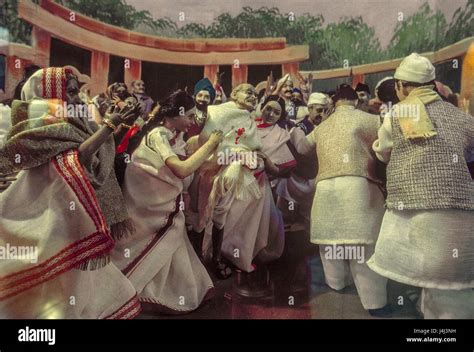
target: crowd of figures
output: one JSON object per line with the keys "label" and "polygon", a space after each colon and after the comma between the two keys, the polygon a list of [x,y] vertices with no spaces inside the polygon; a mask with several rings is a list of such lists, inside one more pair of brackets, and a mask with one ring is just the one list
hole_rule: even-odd
{"label": "crowd of figures", "polygon": [[155,313],[185,313],[195,310],[206,300],[213,298],[213,281],[228,279],[235,271],[244,276],[260,270],[283,254],[286,230],[299,225],[311,234],[311,242],[318,245],[327,285],[338,291],[354,283],[363,306],[373,317],[391,317],[391,311],[387,296],[387,279],[422,288],[418,306],[425,318],[474,318],[474,185],[471,166],[474,159],[474,117],[458,107],[457,96],[435,78],[435,69],[429,60],[415,53],[402,60],[393,77],[386,77],[375,86],[373,98],[369,86],[341,84],[332,92],[312,92],[312,81],[297,74],[295,83],[288,74],[274,82],[272,76],[256,87],[246,83],[235,86],[228,96],[223,91],[218,73],[213,83],[207,77],[196,83],[193,93],[179,89],[157,103],[147,95],[143,81],[132,81],[130,89],[123,83],[114,83],[103,93],[91,98],[81,87],[81,74],[73,67],[31,68],[18,87],[13,100],[1,105],[0,139],[0,318],[134,318],[142,309]]}

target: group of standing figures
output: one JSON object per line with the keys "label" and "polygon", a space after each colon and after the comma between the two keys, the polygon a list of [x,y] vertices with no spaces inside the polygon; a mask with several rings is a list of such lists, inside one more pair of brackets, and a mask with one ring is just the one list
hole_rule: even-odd
{"label": "group of standing figures", "polygon": [[435,67],[425,58],[415,53],[404,58],[394,75],[379,82],[371,99],[369,86],[360,83],[355,89],[344,83],[332,92],[311,92],[311,82],[298,75],[301,84],[297,89],[289,75],[263,85],[239,84],[227,98],[217,77],[213,84],[206,78],[196,84],[193,95],[180,89],[157,103],[145,94],[143,81],[133,81],[131,93],[123,83],[113,83],[105,93],[91,98],[81,90],[80,73],[72,67],[38,69],[22,82],[21,93],[2,116],[1,126],[7,126],[0,148],[0,246],[4,255],[0,261],[0,318],[134,318],[143,309],[152,313],[189,313],[213,296],[213,280],[227,280],[237,269],[240,275],[250,275],[281,256],[285,242],[285,231],[299,221],[311,235],[311,242],[318,245],[327,285],[338,291],[354,283],[363,306],[374,317],[390,317],[391,311],[387,296],[387,279],[422,288],[418,306],[425,318],[474,318],[474,182],[469,168],[474,159],[474,118],[450,100],[449,88],[435,80]]}

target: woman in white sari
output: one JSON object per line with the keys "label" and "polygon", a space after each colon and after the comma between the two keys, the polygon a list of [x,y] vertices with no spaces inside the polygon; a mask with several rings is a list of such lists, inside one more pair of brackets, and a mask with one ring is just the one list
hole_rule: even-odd
{"label": "woman in white sari", "polygon": [[290,134],[287,130],[280,127],[277,123],[280,120],[285,118],[284,100],[275,95],[271,95],[266,98],[261,107],[262,116],[255,119],[257,125],[258,133],[262,142],[262,151],[271,161],[270,166],[272,163],[275,167],[270,167],[267,171],[272,175],[271,182],[272,188],[276,187],[281,178],[288,177],[293,169],[296,167],[296,161],[288,145],[290,141]]}
{"label": "woman in white sari", "polygon": [[192,124],[195,111],[194,99],[184,91],[178,91],[160,103],[160,107],[153,117],[131,143],[132,159],[125,172],[123,191],[127,207],[137,232],[133,238],[125,238],[118,243],[113,254],[113,261],[131,281],[136,289],[143,307],[155,312],[174,313],[185,313],[196,309],[208,297],[213,285],[208,273],[198,258],[186,234],[185,221],[182,197],[184,179],[193,173],[215,149],[222,139],[222,132],[216,131],[212,133],[208,141],[191,156],[183,161],[178,158],[179,146],[176,142],[181,132],[186,132]]}

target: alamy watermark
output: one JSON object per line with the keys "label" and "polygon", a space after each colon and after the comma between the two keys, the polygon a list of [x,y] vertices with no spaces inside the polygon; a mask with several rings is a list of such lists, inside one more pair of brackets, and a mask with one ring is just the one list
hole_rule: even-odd
{"label": "alamy watermark", "polygon": [[356,260],[360,264],[365,263],[365,247],[362,245],[338,245],[334,244],[332,245],[326,245],[324,249],[325,255],[324,253],[325,259],[332,260]]}
{"label": "alamy watermark", "polygon": [[384,118],[388,117],[409,118],[415,121],[419,121],[421,114],[421,108],[419,104],[400,104],[392,105],[392,101],[387,104],[382,104],[380,108],[380,116]]}
{"label": "alamy watermark", "polygon": [[65,102],[57,106],[55,113],[56,117],[60,117],[77,118],[85,118],[90,121],[94,120],[94,112],[96,108],[93,104],[68,104]]}
{"label": "alamy watermark", "polygon": [[25,328],[18,331],[18,342],[45,342],[49,345],[55,345],[56,339],[55,329],[37,329],[26,326]]}
{"label": "alamy watermark", "polygon": [[258,164],[258,156],[257,152],[249,151],[234,151],[227,149],[226,150],[218,153],[217,156],[217,161],[218,165],[229,165],[236,162],[246,166],[252,170],[257,168]]}
{"label": "alamy watermark", "polygon": [[38,247],[34,246],[13,246],[8,243],[7,242],[4,246],[0,246],[0,260],[28,260],[32,263],[38,263]]}

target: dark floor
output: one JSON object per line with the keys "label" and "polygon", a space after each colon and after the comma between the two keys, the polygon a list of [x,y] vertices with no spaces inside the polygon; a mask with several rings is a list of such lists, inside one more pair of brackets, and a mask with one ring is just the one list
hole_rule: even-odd
{"label": "dark floor", "polygon": [[[269,284],[258,287],[266,287],[268,292],[263,297],[255,298],[244,297],[239,292],[244,286],[241,281],[246,277],[235,274],[229,279],[221,281],[214,281],[216,289],[214,297],[194,312],[184,315],[174,316],[154,315],[142,313],[138,319],[374,319],[362,306],[354,285],[338,292],[334,291],[325,284],[323,270],[319,255],[318,247],[309,243],[309,235],[302,231],[297,232],[287,232],[285,250],[281,258],[269,266],[267,270],[259,269],[261,274],[269,273]],[[412,319],[419,318],[414,305],[408,298],[409,293],[413,293],[417,289],[388,280],[389,303],[393,311],[392,319]],[[253,287],[250,292],[258,292],[258,288]]]}

